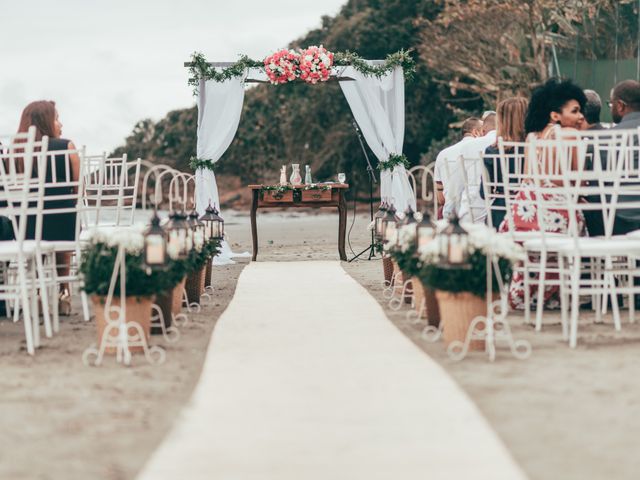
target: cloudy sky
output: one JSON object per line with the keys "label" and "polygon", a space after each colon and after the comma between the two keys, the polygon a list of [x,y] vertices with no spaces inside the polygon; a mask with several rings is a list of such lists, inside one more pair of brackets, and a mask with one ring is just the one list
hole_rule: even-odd
{"label": "cloudy sky", "polygon": [[63,136],[73,140],[78,145],[86,145],[88,153],[108,151],[121,144],[138,120],[149,117],[158,120],[172,109],[188,107],[195,103],[187,82],[187,70],[182,66],[194,50],[202,51],[210,60],[233,61],[242,53],[260,59],[311,29],[319,27],[322,14],[335,15],[346,0],[68,0],[51,1],[31,0],[22,2],[1,1],[0,15],[3,19],[0,35],[2,70],[0,74],[0,134],[15,133],[23,107],[33,100],[48,99],[56,101],[63,127]]}

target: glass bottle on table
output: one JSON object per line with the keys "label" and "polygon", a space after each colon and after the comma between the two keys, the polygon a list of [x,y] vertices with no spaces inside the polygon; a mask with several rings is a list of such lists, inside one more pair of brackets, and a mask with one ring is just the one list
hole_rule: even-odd
{"label": "glass bottle on table", "polygon": [[290,181],[292,185],[300,185],[302,182],[302,178],[300,172],[299,164],[292,164],[292,173],[290,177]]}
{"label": "glass bottle on table", "polygon": [[310,167],[311,166],[307,165],[305,167],[305,184],[308,185],[313,184],[312,179]]}
{"label": "glass bottle on table", "polygon": [[281,186],[287,184],[286,173],[286,167],[284,164],[281,168],[280,173],[280,178],[279,182]]}

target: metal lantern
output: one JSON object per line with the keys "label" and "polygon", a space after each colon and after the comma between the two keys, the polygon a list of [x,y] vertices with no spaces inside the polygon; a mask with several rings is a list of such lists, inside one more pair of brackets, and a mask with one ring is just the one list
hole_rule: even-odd
{"label": "metal lantern", "polygon": [[160,225],[160,220],[155,209],[154,214],[151,220],[151,223],[144,233],[144,262],[147,267],[154,268],[162,268],[166,266],[168,262],[167,247],[167,233]]}
{"label": "metal lantern", "polygon": [[205,236],[206,241],[209,241],[214,235],[213,216],[214,210],[210,202],[206,209],[204,214],[198,219],[204,224],[204,228]]}
{"label": "metal lantern", "polygon": [[200,219],[195,208],[189,213],[189,221],[192,227],[194,234],[199,233],[202,235],[202,238],[205,238],[205,225]]}
{"label": "metal lantern", "polygon": [[397,240],[397,223],[399,219],[396,215],[395,207],[392,205],[386,210],[385,215],[382,219],[381,223],[382,237],[384,243],[392,242],[390,244],[395,244]]}
{"label": "metal lantern", "polygon": [[440,242],[440,257],[439,266],[446,268],[468,268],[468,232],[460,225],[458,215],[454,211],[449,219],[449,223],[438,237]]}
{"label": "metal lantern", "polygon": [[411,207],[412,206],[408,206],[404,213],[404,217],[403,218],[398,225],[399,227],[408,225],[416,223],[416,218],[415,220],[414,213],[415,213]]}
{"label": "metal lantern", "polygon": [[436,228],[430,217],[428,210],[422,212],[422,217],[421,221],[416,224],[416,240],[417,252],[424,248],[434,239],[436,232]]}
{"label": "metal lantern", "polygon": [[386,202],[382,202],[378,210],[374,216],[374,235],[379,242],[382,238],[382,221],[388,208]]}
{"label": "metal lantern", "polygon": [[224,236],[224,219],[219,214],[217,209],[209,203],[204,215],[200,219],[205,225],[205,237],[207,240],[214,239],[221,240]]}
{"label": "metal lantern", "polygon": [[192,231],[186,219],[186,215],[182,212],[175,211],[170,214],[169,221],[164,228],[168,231],[169,242],[168,247],[171,251],[175,251],[178,258],[183,259],[188,257],[192,247]]}

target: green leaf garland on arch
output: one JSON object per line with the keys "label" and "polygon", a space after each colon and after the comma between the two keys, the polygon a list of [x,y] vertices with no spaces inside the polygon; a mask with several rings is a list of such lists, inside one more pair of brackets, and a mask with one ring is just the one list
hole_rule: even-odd
{"label": "green leaf garland on arch", "polygon": [[410,164],[408,158],[404,154],[398,155],[392,153],[387,161],[380,161],[377,167],[380,171],[387,170],[392,170],[396,165],[402,165],[406,168],[410,168]]}
{"label": "green leaf garland on arch", "polygon": [[[412,78],[415,71],[415,62],[410,54],[412,50],[401,50],[387,56],[382,65],[371,65],[364,59],[357,54],[349,51],[341,52],[334,52],[334,66],[351,66],[366,76],[380,77],[386,74],[398,66],[402,67],[407,81]],[[232,65],[222,68],[209,65],[204,55],[199,52],[193,52],[189,68],[189,77],[188,84],[194,88],[195,95],[201,79],[222,82],[242,75],[247,68],[264,68],[264,62],[251,59],[245,55],[241,55],[239,60]]]}
{"label": "green leaf garland on arch", "polygon": [[191,169],[195,171],[201,168],[204,169],[213,171],[215,170],[215,166],[214,162],[208,159],[202,159],[194,157],[191,157],[189,165]]}

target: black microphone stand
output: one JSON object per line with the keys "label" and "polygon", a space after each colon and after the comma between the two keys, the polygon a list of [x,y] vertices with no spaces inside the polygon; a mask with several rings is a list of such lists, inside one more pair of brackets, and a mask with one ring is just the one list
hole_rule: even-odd
{"label": "black microphone stand", "polygon": [[[362,137],[361,132],[357,123],[354,119],[352,123],[355,130],[363,153],[366,160],[367,165],[366,169],[369,177],[369,192],[370,214],[370,220],[372,223],[374,217],[373,194],[373,184],[377,184],[376,175],[368,156]],[[375,241],[374,232],[372,229],[371,234],[371,242],[369,246],[349,260],[349,263],[357,259],[368,251],[369,252],[368,261],[375,257]]]}

